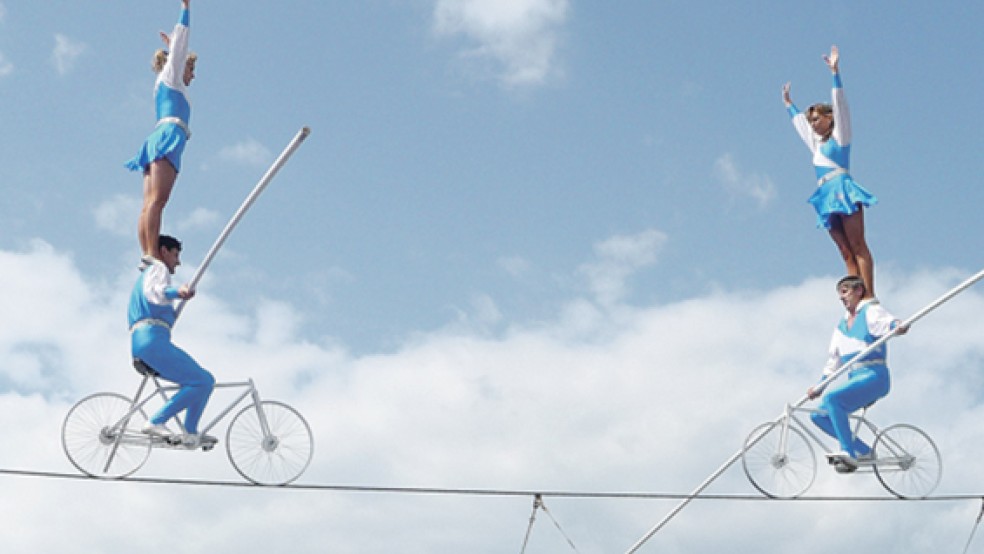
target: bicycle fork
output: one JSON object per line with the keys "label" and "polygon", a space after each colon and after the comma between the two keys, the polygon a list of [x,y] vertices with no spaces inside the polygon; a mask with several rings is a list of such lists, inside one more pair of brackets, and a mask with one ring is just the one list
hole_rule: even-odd
{"label": "bicycle fork", "polygon": [[257,413],[257,418],[259,422],[263,437],[263,448],[267,451],[274,451],[278,445],[278,439],[273,436],[265,413],[262,408],[261,400],[253,380],[250,378],[245,382],[217,385],[217,387],[236,387],[246,385],[247,389],[235,400],[219,414],[201,431],[206,433],[211,430],[214,426],[234,409],[242,400],[248,396],[250,397]]}
{"label": "bicycle fork", "polygon": [[773,460],[774,467],[779,468],[785,466],[788,462],[787,450],[790,422],[792,418],[792,406],[787,404],[779,424],[781,425],[778,451]]}
{"label": "bicycle fork", "polygon": [[252,379],[250,379],[251,389],[251,395],[255,408],[257,412],[257,416],[263,436],[262,447],[265,452],[272,452],[276,450],[279,445],[279,439],[272,434],[268,420],[262,406],[260,398],[256,388],[252,386]]}

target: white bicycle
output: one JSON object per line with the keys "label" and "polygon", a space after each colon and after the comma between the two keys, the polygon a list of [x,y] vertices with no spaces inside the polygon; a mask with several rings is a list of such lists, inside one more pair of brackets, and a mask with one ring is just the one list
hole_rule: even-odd
{"label": "white bicycle", "polygon": [[[186,445],[176,438],[186,432],[180,419],[174,418],[181,431],[170,438],[145,435],[141,430],[148,418],[144,408],[152,399],[159,398],[165,402],[180,387],[162,385],[156,372],[140,360],[134,360],[134,366],[143,376],[133,400],[121,394],[105,392],[93,394],[77,402],[68,412],[62,426],[62,446],[71,463],[84,474],[94,477],[123,478],[136,472],[147,460],[153,447],[177,450],[211,450],[214,444]],[[244,382],[217,383],[214,388],[239,388],[246,389],[200,431],[205,434],[247,398],[252,400],[233,417],[227,429],[225,444],[229,460],[238,473],[248,481],[261,485],[285,485],[294,481],[306,470],[313,456],[313,438],[309,425],[295,409],[281,402],[261,399],[252,379]],[[154,385],[146,393],[148,381]]]}
{"label": "white bicycle", "polygon": [[[815,409],[787,406],[785,414],[776,421],[762,424],[755,428],[745,441],[742,462],[745,473],[754,487],[767,496],[775,498],[795,498],[804,493],[813,483],[816,475],[817,463],[811,441],[816,444],[828,455],[833,452],[825,447],[825,442],[814,432],[815,426],[806,424],[798,417],[798,413],[815,414]],[[858,473],[873,472],[882,485],[891,493],[901,498],[924,498],[934,491],[942,477],[942,461],[937,447],[927,434],[913,425],[897,423],[881,430],[866,418],[867,406],[858,413],[850,416],[855,438],[860,433],[872,446],[873,455],[868,459],[858,459]]]}

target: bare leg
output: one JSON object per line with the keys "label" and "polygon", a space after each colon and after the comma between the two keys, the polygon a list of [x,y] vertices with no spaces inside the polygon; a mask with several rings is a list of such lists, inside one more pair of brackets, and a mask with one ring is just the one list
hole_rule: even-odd
{"label": "bare leg", "polygon": [[859,207],[858,211],[853,214],[841,217],[843,230],[855,259],[855,264],[866,286],[865,298],[871,298],[875,296],[874,281],[874,265],[873,258],[866,242],[865,235],[863,209]]}
{"label": "bare leg", "polygon": [[845,264],[847,275],[860,276],[860,273],[856,258],[846,234],[841,216],[835,215],[831,217],[831,226],[829,233],[837,248]]}
{"label": "bare leg", "polygon": [[157,256],[157,248],[161,225],[163,211],[168,201],[178,174],[171,163],[166,158],[153,161],[144,176],[144,196],[142,210],[138,222],[138,236],[143,255]]}

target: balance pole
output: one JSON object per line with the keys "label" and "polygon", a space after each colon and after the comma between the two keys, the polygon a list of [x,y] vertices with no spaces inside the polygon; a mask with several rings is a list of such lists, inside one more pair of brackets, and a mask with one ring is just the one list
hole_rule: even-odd
{"label": "balance pole", "polygon": [[[205,257],[188,284],[190,289],[194,290],[209,265],[234,228],[277,173],[304,141],[310,133],[310,128],[305,126],[298,132],[262,177],[227,224],[207,253]],[[183,300],[176,309],[175,320],[179,317],[188,300]]]}

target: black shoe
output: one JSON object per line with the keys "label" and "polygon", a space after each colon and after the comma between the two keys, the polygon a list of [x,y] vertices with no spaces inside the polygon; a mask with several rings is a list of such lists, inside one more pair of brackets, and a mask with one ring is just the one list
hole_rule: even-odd
{"label": "black shoe", "polygon": [[852,473],[858,469],[858,462],[851,456],[844,452],[839,452],[839,453],[828,455],[828,460],[834,467],[838,473]]}

